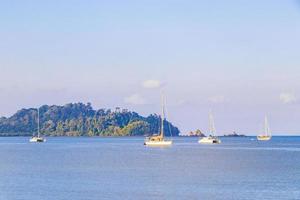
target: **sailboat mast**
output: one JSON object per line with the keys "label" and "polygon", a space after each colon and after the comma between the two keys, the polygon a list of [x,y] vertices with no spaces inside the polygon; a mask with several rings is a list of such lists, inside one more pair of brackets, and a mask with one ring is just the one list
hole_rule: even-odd
{"label": "sailboat mast", "polygon": [[40,137],[40,118],[39,114],[40,116],[39,109],[40,108],[37,109],[38,113],[38,120],[37,118],[38,126],[38,137]]}
{"label": "sailboat mast", "polygon": [[209,125],[210,133],[213,137],[215,134],[215,128],[213,116],[211,112],[209,114]]}
{"label": "sailboat mast", "polygon": [[270,127],[269,129],[268,119],[266,115],[265,118],[265,135],[270,136]]}
{"label": "sailboat mast", "polygon": [[162,103],[161,108],[162,109],[161,112],[162,112],[161,115],[161,136],[164,137],[164,121],[165,117],[164,108],[164,96],[162,93],[161,100],[161,105]]}

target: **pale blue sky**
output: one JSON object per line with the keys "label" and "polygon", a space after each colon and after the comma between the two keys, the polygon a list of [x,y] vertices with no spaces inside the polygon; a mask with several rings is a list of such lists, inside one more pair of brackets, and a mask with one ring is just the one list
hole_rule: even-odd
{"label": "pale blue sky", "polygon": [[121,106],[137,111],[144,115],[159,111],[159,88],[147,88],[142,84],[148,80],[158,80],[164,85],[168,100],[169,118],[184,132],[198,128],[206,132],[208,110],[213,110],[217,130],[221,134],[235,130],[241,133],[255,133],[260,129],[264,115],[268,114],[271,127],[275,134],[300,134],[300,58],[300,2],[295,0],[253,0],[227,1],[219,0],[207,1],[193,0],[103,1],[64,0],[58,1],[0,0],[0,116],[9,116],[22,107],[35,107],[42,104],[64,104],[70,102],[91,102],[96,108]]}

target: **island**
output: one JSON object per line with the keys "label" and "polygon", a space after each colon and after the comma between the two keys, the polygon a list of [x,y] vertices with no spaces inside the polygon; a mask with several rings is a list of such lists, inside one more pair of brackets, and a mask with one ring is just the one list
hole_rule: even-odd
{"label": "island", "polygon": [[230,134],[225,134],[224,137],[246,137],[246,135],[241,134],[237,134],[234,130],[234,132]]}
{"label": "island", "polygon": [[[40,116],[40,133],[46,136],[145,136],[159,133],[159,131],[161,120],[159,115],[154,114],[144,117],[135,112],[130,111],[118,107],[113,110],[109,109],[104,109],[94,110],[90,103],[70,103],[63,106],[51,105],[44,105],[39,108]],[[37,108],[20,109],[15,114],[8,118],[4,117],[0,117],[0,136],[27,136],[32,135],[37,132]],[[180,131],[170,121],[164,120],[164,131],[166,136],[178,136]]]}
{"label": "island", "polygon": [[193,137],[205,137],[205,134],[200,131],[202,130],[198,129],[195,131],[191,131],[186,135],[184,136]]}

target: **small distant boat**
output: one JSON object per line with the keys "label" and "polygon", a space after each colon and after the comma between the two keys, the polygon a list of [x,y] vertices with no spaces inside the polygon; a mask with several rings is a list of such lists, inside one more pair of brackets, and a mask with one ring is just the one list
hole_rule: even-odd
{"label": "small distant boat", "polygon": [[34,143],[35,142],[44,142],[47,140],[45,138],[38,136],[32,136],[34,137],[30,138],[30,142]]}
{"label": "small distant boat", "polygon": [[145,146],[160,147],[167,146],[171,146],[172,144],[172,140],[166,140],[164,137],[164,130],[165,112],[165,99],[163,95],[162,96],[162,110],[161,121],[160,134],[151,136],[151,137],[146,138],[146,139],[144,143]]}
{"label": "small distant boat", "polygon": [[203,144],[220,144],[221,142],[221,141],[216,135],[215,137],[216,131],[214,123],[214,119],[212,113],[210,113],[209,116],[209,127],[210,135],[206,137],[200,138],[198,142],[198,143]]}
{"label": "small distant boat", "polygon": [[272,138],[270,129],[267,116],[265,118],[264,126],[264,130],[263,134],[261,134],[257,136],[257,140],[262,141],[267,141],[271,139]]}
{"label": "small distant boat", "polygon": [[37,117],[38,131],[37,129],[38,133],[37,136],[32,136],[29,141],[32,143],[42,142],[46,142],[46,139],[41,136],[40,135],[40,124],[39,117],[40,119],[39,112],[39,107],[37,110],[38,115]]}
{"label": "small distant boat", "polygon": [[172,145],[172,141],[170,140],[165,140],[164,137],[163,137],[160,135],[156,135],[152,136],[148,138],[147,137],[144,143],[144,145],[149,146],[170,146]]}

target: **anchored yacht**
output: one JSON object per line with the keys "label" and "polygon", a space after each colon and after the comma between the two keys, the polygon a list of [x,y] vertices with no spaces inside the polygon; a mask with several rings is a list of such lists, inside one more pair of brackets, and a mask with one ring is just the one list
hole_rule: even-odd
{"label": "anchored yacht", "polygon": [[257,140],[262,141],[267,141],[271,139],[272,138],[270,129],[267,116],[265,117],[264,126],[264,130],[263,134],[261,134],[257,136]]}
{"label": "anchored yacht", "polygon": [[37,132],[38,132],[37,136],[32,136],[29,141],[33,143],[40,142],[44,142],[47,140],[41,136],[40,135],[40,122],[39,117],[40,119],[39,107],[37,110],[37,120],[38,128]]}
{"label": "anchored yacht", "polygon": [[152,147],[159,146],[157,147],[166,146],[171,146],[172,144],[172,140],[166,140],[164,137],[164,130],[165,112],[165,99],[163,94],[161,98],[162,104],[162,108],[161,121],[160,134],[151,136],[152,137],[147,137],[144,143],[144,145],[149,146],[154,146]]}
{"label": "anchored yacht", "polygon": [[216,135],[215,137],[216,131],[214,121],[214,119],[212,114],[210,111],[209,118],[209,131],[210,135],[205,137],[200,138],[198,142],[198,143],[203,144],[217,144],[221,143],[221,141]]}

